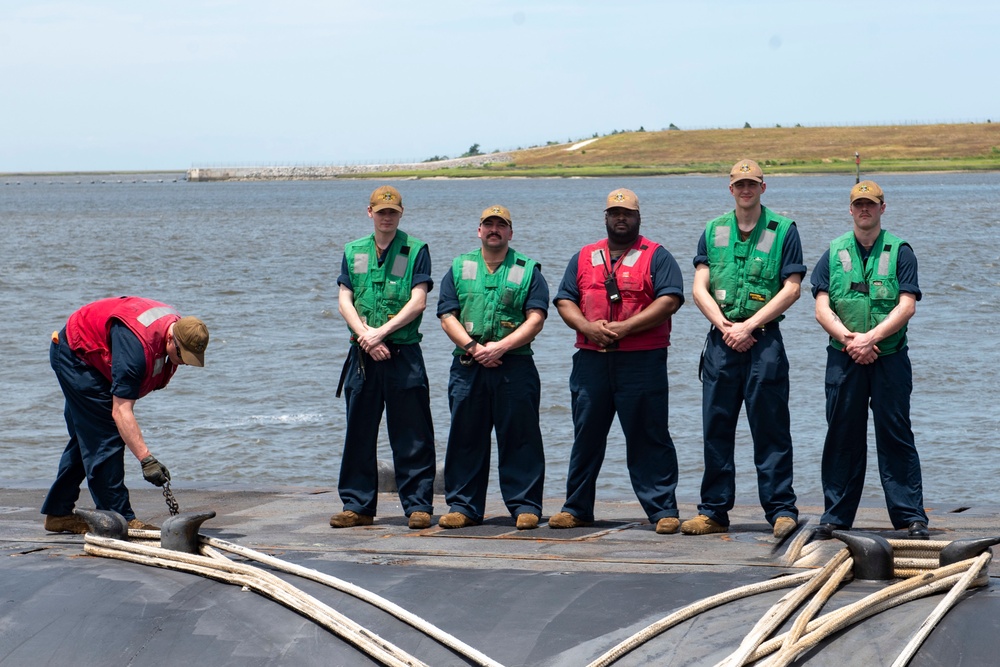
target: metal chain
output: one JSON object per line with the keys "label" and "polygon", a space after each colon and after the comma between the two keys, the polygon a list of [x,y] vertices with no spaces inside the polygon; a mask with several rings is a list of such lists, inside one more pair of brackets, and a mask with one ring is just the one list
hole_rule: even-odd
{"label": "metal chain", "polygon": [[179,505],[170,489],[170,482],[166,481],[161,489],[171,516],[177,515],[179,512]]}

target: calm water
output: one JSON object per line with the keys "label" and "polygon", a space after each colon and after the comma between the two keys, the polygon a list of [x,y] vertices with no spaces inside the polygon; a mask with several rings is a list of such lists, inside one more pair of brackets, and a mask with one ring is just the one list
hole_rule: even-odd
{"label": "calm water", "polygon": [[[20,177],[0,180],[0,352],[0,484],[48,485],[65,442],[61,395],[48,363],[48,337],[78,305],[111,295],[137,294],[163,300],[206,320],[213,334],[206,369],[181,368],[168,389],[139,402],[137,412],[151,449],[171,468],[177,489],[204,483],[335,486],[342,448],[344,407],[333,395],[347,348],[346,328],[336,311],[337,277],[344,242],[372,232],[364,210],[374,182],[185,183],[145,178]],[[912,413],[929,506],[1000,503],[995,446],[998,434],[998,302],[1000,298],[1000,173],[879,176],[888,198],[884,226],[909,240],[917,253],[924,297],[910,326],[915,383]],[[542,263],[553,294],[571,253],[602,236],[604,195],[617,186],[634,188],[642,204],[644,234],[670,248],[682,268],[688,293],[693,273],[691,259],[705,221],[733,207],[724,176],[627,179],[412,181],[398,183],[406,208],[402,228],[429,242],[437,280],[455,255],[476,247],[477,214],[490,203],[507,204],[514,216],[514,246]],[[791,422],[796,449],[795,486],[801,498],[820,499],[819,463],[825,429],[823,386],[826,337],[813,318],[813,297],[806,290],[782,325],[792,370]],[[689,299],[676,316],[669,362],[671,389],[669,425],[679,453],[681,500],[697,500],[702,467],[700,387],[695,374],[708,324]],[[568,381],[574,335],[553,310],[535,348],[543,385],[541,418],[547,458],[546,496],[562,499],[572,435]],[[854,177],[770,177],[763,203],[797,221],[810,271],[831,238],[851,228],[846,199]],[[446,390],[451,347],[434,317],[438,288],[430,296],[423,329],[440,461],[449,425]],[[600,483],[602,499],[632,499],[620,431],[614,426]],[[738,503],[757,503],[750,439],[744,422],[738,437]],[[871,437],[866,497],[881,498]],[[137,463],[127,467],[131,486],[143,487]],[[389,458],[383,435],[380,458]]]}

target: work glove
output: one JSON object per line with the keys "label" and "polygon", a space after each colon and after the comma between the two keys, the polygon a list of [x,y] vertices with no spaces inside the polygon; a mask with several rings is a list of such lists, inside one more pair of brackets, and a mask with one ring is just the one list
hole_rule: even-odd
{"label": "work glove", "polygon": [[153,456],[149,455],[140,461],[142,468],[143,476],[145,480],[156,486],[162,486],[170,480],[170,475],[168,469]]}

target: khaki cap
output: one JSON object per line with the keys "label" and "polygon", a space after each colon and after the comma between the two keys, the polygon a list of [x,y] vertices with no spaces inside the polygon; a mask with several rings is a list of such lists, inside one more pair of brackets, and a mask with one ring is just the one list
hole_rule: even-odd
{"label": "khaki cap", "polygon": [[402,212],[402,205],[401,196],[398,190],[391,186],[386,185],[376,188],[372,193],[370,199],[370,207],[374,213],[384,209],[389,208]]}
{"label": "khaki cap", "polygon": [[184,363],[192,366],[203,367],[205,353],[209,340],[209,333],[205,324],[198,317],[186,316],[174,323],[173,328],[173,336],[178,348],[179,355]]}
{"label": "khaki cap", "polygon": [[857,183],[851,190],[850,195],[850,203],[852,204],[859,199],[866,199],[879,204],[884,203],[884,194],[881,188],[873,181],[868,180]]}
{"label": "khaki cap", "polygon": [[730,174],[730,185],[741,180],[751,180],[759,183],[763,183],[763,171],[755,160],[744,159],[737,162],[732,168]]}
{"label": "khaki cap", "polygon": [[497,217],[502,219],[512,226],[511,214],[506,207],[499,205],[494,205],[484,209],[481,215],[480,220],[481,223],[491,217]]}
{"label": "khaki cap", "polygon": [[605,211],[616,207],[639,211],[639,202],[635,193],[630,190],[621,188],[613,191],[608,195]]}

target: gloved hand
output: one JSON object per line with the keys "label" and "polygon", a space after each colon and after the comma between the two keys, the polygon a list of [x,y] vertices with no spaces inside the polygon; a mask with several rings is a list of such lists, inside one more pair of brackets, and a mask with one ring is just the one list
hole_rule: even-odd
{"label": "gloved hand", "polygon": [[142,468],[143,475],[145,480],[156,486],[162,486],[171,479],[168,469],[153,456],[149,455],[140,461]]}

